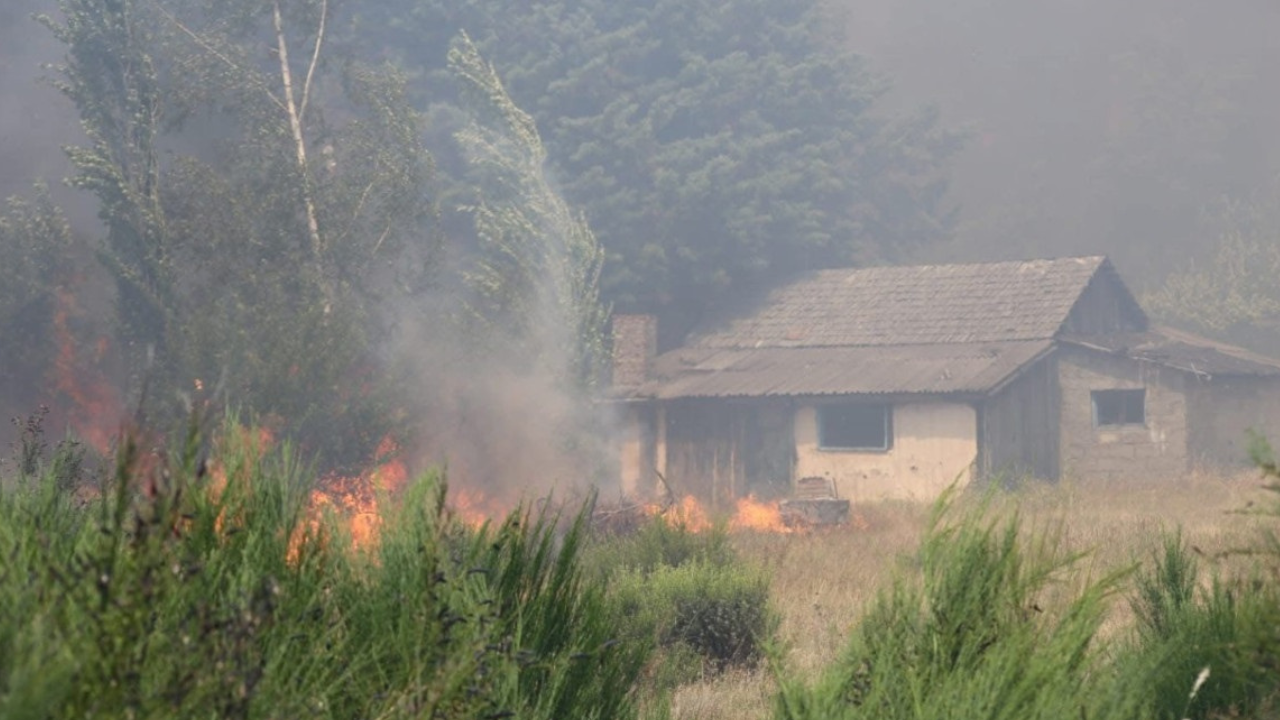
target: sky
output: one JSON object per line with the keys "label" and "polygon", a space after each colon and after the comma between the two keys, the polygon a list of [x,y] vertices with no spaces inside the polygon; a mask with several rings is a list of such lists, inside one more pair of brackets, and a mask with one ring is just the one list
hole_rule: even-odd
{"label": "sky", "polygon": [[871,57],[896,83],[888,102],[901,108],[936,102],[946,123],[973,133],[953,170],[952,198],[961,208],[956,242],[939,257],[963,259],[1011,258],[1041,255],[1110,254],[1137,287],[1157,281],[1169,270],[1208,252],[1212,235],[1200,216],[1224,196],[1243,197],[1276,189],[1274,178],[1280,169],[1280,99],[1274,70],[1280,67],[1280,4],[1271,0],[1128,0],[1120,4],[1109,0],[836,0],[844,15],[852,48]]}

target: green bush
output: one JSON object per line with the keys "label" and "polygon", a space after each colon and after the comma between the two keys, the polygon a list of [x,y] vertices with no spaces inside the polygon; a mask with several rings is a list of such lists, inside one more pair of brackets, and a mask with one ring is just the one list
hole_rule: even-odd
{"label": "green bush", "polygon": [[[452,520],[444,505],[444,479],[429,475],[414,486],[384,523],[374,552],[352,549],[333,517],[313,529],[304,513],[307,491],[299,465],[288,449],[264,455],[231,431],[207,464],[194,429],[173,451],[149,456],[127,442],[101,497],[82,508],[57,486],[54,467],[0,495],[0,676],[0,717],[476,718],[634,718],[634,690],[650,646],[618,637],[602,587],[581,572],[582,516],[562,529],[552,516],[521,511],[491,530],[474,531]],[[226,476],[225,491],[210,489],[210,466]]]}
{"label": "green bush", "polygon": [[726,528],[720,524],[700,532],[694,532],[680,522],[670,521],[660,515],[647,520],[633,533],[599,538],[588,554],[588,562],[602,576],[631,571],[647,574],[659,568],[673,568],[692,562],[703,562],[715,565],[734,564],[738,560],[730,544]]}
{"label": "green bush", "polygon": [[639,638],[654,637],[668,655],[667,661],[687,668],[690,663],[677,661],[697,659],[700,669],[716,672],[729,667],[751,667],[762,657],[763,647],[776,629],[776,618],[769,605],[767,579],[761,572],[736,564],[715,564],[705,561],[693,561],[675,567],[661,566],[646,574],[637,570],[614,577],[613,593],[618,620],[627,636]]}

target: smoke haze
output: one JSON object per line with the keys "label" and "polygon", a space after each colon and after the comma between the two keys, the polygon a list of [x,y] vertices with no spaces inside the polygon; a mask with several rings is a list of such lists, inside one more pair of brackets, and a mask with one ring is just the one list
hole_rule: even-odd
{"label": "smoke haze", "polygon": [[[1152,287],[1190,259],[1203,259],[1211,250],[1212,233],[1203,212],[1225,197],[1246,197],[1271,185],[1280,171],[1280,94],[1275,91],[1274,73],[1280,62],[1280,3],[1264,0],[1207,3],[1200,0],[1137,0],[1119,5],[1105,0],[1054,2],[1016,0],[830,0],[848,27],[848,42],[893,82],[885,110],[906,109],[936,102],[946,126],[968,130],[969,142],[952,164],[951,198],[960,208],[955,236],[947,245],[927,250],[922,259],[939,261],[1003,259],[1095,253],[1111,255],[1137,291]],[[504,359],[479,364],[453,352],[454,338],[431,337],[429,328],[407,341],[421,359],[424,374],[451,367],[440,395],[431,398],[450,420],[430,429],[433,447],[458,448],[458,433],[496,438],[447,459],[480,478],[512,465],[559,467],[560,461],[529,454],[558,453],[546,432],[574,415],[549,379],[526,376]],[[33,180],[44,178],[82,236],[96,237],[93,198],[57,187],[70,170],[60,147],[82,140],[73,106],[45,82],[42,64],[58,62],[63,51],[53,36],[28,18],[33,13],[55,11],[50,0],[6,0],[0,4],[0,196],[27,194]]]}
{"label": "smoke haze", "polygon": [[1137,288],[1160,281],[1171,269],[1210,250],[1200,213],[1225,195],[1242,197],[1269,185],[1280,169],[1280,93],[1275,92],[1274,69],[1280,65],[1280,3],[1258,0],[1209,3],[1187,0],[1032,2],[1024,0],[964,0],[942,3],[931,0],[834,0],[844,9],[853,48],[868,55],[895,81],[890,103],[906,106],[937,102],[948,124],[969,129],[972,137],[953,166],[952,197],[961,207],[957,237],[940,259],[999,259],[1093,253],[1110,254]]}

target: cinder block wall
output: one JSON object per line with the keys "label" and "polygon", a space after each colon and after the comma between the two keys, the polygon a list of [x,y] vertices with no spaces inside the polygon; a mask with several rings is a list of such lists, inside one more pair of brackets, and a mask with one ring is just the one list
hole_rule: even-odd
{"label": "cinder block wall", "polygon": [[[1081,349],[1063,348],[1058,362],[1061,391],[1060,422],[1062,473],[1065,478],[1090,479],[1179,477],[1189,470],[1190,460],[1188,436],[1187,392],[1184,375],[1172,369]],[[1146,425],[1099,428],[1094,426],[1091,392],[1096,389],[1146,389]]]}

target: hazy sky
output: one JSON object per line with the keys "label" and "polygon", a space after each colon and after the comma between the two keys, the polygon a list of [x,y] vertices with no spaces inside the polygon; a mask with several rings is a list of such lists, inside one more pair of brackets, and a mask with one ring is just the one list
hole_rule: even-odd
{"label": "hazy sky", "polygon": [[1119,3],[1108,0],[835,0],[847,14],[852,44],[896,79],[895,105],[938,102],[947,121],[973,130],[974,136],[954,167],[953,196],[962,206],[960,234],[952,256],[973,257],[1082,253],[1110,253],[1140,285],[1208,244],[1193,225],[1204,206],[1224,196],[1267,190],[1268,179],[1280,171],[1280,102],[1280,3],[1273,0],[1129,0]]}

